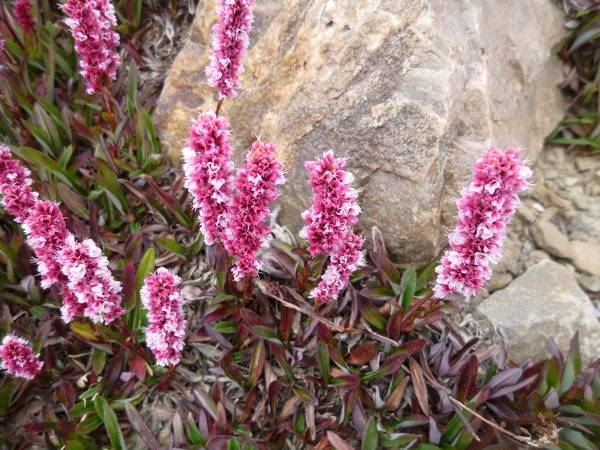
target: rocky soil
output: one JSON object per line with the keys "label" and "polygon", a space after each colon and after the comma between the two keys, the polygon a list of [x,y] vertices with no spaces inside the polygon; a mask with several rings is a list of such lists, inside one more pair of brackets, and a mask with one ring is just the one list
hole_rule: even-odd
{"label": "rocky soil", "polygon": [[[523,199],[523,203],[511,225],[505,243],[504,258],[495,268],[494,275],[487,288],[467,309],[475,311],[474,317],[481,319],[484,327],[487,318],[504,337],[516,358],[543,356],[546,349],[545,341],[551,337],[556,338],[564,349],[568,344],[569,336],[577,330],[582,336],[582,346],[588,357],[600,356],[600,224],[600,155],[587,155],[559,147],[544,149],[534,167],[534,184]],[[550,264],[540,262],[555,261]]]}

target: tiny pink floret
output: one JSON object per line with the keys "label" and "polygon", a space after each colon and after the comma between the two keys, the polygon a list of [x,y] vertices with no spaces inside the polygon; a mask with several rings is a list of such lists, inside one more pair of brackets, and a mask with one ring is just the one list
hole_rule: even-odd
{"label": "tiny pink floret", "polygon": [[121,64],[117,50],[120,42],[119,35],[113,30],[117,25],[115,10],[110,0],[67,0],[62,8],[67,18],[65,22],[70,29],[75,42],[75,48],[80,60],[81,72],[86,81],[86,90],[88,94],[93,94],[99,91],[101,87],[111,80],[116,79],[117,70]]}
{"label": "tiny pink floret", "polygon": [[235,181],[237,192],[231,204],[224,241],[225,247],[229,254],[236,257],[236,261],[232,269],[236,282],[247,276],[256,277],[261,266],[257,256],[259,250],[265,243],[266,236],[270,233],[270,228],[265,222],[270,215],[269,205],[277,199],[279,195],[276,186],[285,182],[281,164],[276,157],[276,149],[274,145],[257,140],[253,145],[245,163],[238,171]]}
{"label": "tiny pink floret", "polygon": [[232,194],[233,178],[232,148],[229,141],[230,137],[229,125],[225,118],[216,116],[212,111],[198,116],[192,123],[189,132],[188,146],[183,151],[185,182],[185,186],[192,195],[194,208],[199,210],[201,228],[207,245],[211,245],[220,238],[226,224],[226,217]]}
{"label": "tiny pink floret", "polygon": [[344,237],[348,228],[357,223],[360,210],[357,201],[358,192],[351,185],[354,178],[351,173],[343,170],[346,163],[346,158],[335,158],[333,151],[327,151],[320,160],[305,163],[305,166],[309,173],[310,183],[313,193],[313,204],[302,216],[307,225],[300,231],[300,236],[308,241],[308,250],[312,255],[323,254],[328,255],[340,244]]}
{"label": "tiny pink floret", "polygon": [[140,294],[142,303],[148,312],[148,326],[146,330],[146,343],[155,356],[158,365],[163,366],[175,365],[179,363],[183,349],[186,330],[185,319],[183,308],[184,300],[180,290],[181,279],[165,268],[159,268],[145,279]]}
{"label": "tiny pink floret", "polygon": [[462,192],[462,196],[457,202],[458,215],[456,228],[449,236],[449,249],[445,252],[440,264],[436,270],[438,274],[434,293],[437,298],[444,298],[453,293],[459,293],[468,298],[476,294],[491,277],[491,264],[500,260],[502,249],[502,242],[507,226],[520,202],[519,193],[528,187],[531,171],[522,160],[518,149],[509,149],[505,152],[494,148],[475,163],[473,178],[469,186]]}
{"label": "tiny pink floret", "polygon": [[80,243],[76,241],[71,234],[66,240],[63,248],[59,253],[57,260],[63,273],[68,281],[68,286],[78,303],[84,305],[84,315],[89,318],[95,323],[109,324],[125,313],[121,305],[121,284],[114,279],[108,267],[108,260],[92,240],[88,239]]}
{"label": "tiny pink floret", "polygon": [[212,51],[209,64],[206,69],[209,85],[216,88],[221,99],[236,96],[235,90],[239,84],[239,76],[243,69],[242,60],[247,50],[249,39],[248,35],[251,29],[253,19],[252,8],[255,0],[219,0],[218,11],[219,20],[213,27]]}
{"label": "tiny pink floret", "polygon": [[13,6],[13,15],[16,21],[26,35],[34,31],[36,26],[36,23],[33,17],[32,4],[30,0],[15,0]]}
{"label": "tiny pink floret", "polygon": [[32,380],[42,370],[44,363],[39,359],[39,355],[34,353],[29,342],[24,339],[13,334],[4,337],[0,348],[0,358],[2,361],[0,368],[4,370],[11,375],[29,380]]}

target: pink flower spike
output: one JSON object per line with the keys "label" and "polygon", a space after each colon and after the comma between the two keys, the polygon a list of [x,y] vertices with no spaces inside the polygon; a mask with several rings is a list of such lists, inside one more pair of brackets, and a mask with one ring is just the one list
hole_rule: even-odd
{"label": "pink flower spike", "polygon": [[163,366],[175,365],[179,363],[184,345],[184,341],[186,329],[183,307],[184,301],[179,288],[181,282],[180,278],[165,268],[160,268],[144,279],[144,284],[140,292],[142,303],[148,311],[148,326],[146,330],[146,343],[155,356],[158,365]]}
{"label": "pink flower spike", "polygon": [[498,261],[501,256],[502,240],[506,232],[506,228],[520,202],[518,194],[529,186],[531,171],[521,159],[519,150],[510,148],[506,152],[493,148],[474,165],[474,174],[470,185],[463,191],[462,196],[457,202],[458,216],[456,228],[449,236],[450,249],[446,250],[440,264],[436,270],[438,274],[434,293],[437,298],[444,298],[453,293],[460,293],[469,298],[476,294],[490,278],[491,274],[490,264]]}
{"label": "pink flower spike", "polygon": [[256,277],[261,266],[257,258],[258,251],[264,245],[266,236],[270,233],[270,227],[265,224],[265,220],[270,216],[269,205],[276,200],[279,195],[276,186],[285,182],[280,162],[276,158],[276,149],[274,145],[257,140],[253,145],[245,163],[239,170],[236,177],[235,184],[238,191],[232,202],[224,241],[225,247],[229,254],[237,258],[232,270],[235,280],[239,281],[246,276]]}
{"label": "pink flower spike", "polygon": [[188,146],[183,150],[185,185],[193,197],[193,205],[200,213],[200,222],[206,244],[211,245],[220,238],[225,226],[227,209],[230,204],[233,180],[232,172],[233,166],[232,159],[232,150],[229,140],[230,134],[228,122],[225,118],[216,116],[212,111],[198,116],[192,123],[189,132]]}
{"label": "pink flower spike", "polygon": [[64,245],[69,233],[66,226],[65,219],[57,204],[50,201],[38,201],[31,210],[29,215],[23,224],[23,228],[27,236],[27,242],[34,252],[37,259],[38,270],[42,278],[41,284],[43,288],[48,288],[52,285],[59,282],[63,275],[56,260],[58,253]]}
{"label": "pink flower spike", "polygon": [[22,223],[27,217],[37,200],[37,193],[33,192],[30,187],[32,183],[30,176],[31,172],[20,164],[17,160],[13,159],[10,151],[8,147],[0,145],[0,193],[2,196],[2,205],[7,212],[14,216],[17,223]]}
{"label": "pink flower spike", "polygon": [[117,25],[117,21],[114,8],[110,0],[67,0],[62,8],[67,18],[65,22],[70,29],[75,42],[75,48],[80,59],[81,73],[87,82],[86,89],[87,94],[93,94],[100,90],[103,84],[110,80],[115,80],[120,61],[117,50],[120,42],[119,35],[113,30]]}
{"label": "pink flower spike", "polygon": [[85,306],[83,313],[95,323],[109,324],[125,313],[121,305],[121,284],[114,279],[108,267],[108,259],[103,256],[101,251],[92,240],[88,239],[78,244],[73,236],[69,235],[66,240],[64,246],[58,255],[57,261],[68,281],[67,285],[77,301]]}
{"label": "pink flower spike", "polygon": [[30,345],[26,340],[15,335],[11,334],[4,337],[0,349],[0,358],[2,362],[0,367],[11,375],[29,380],[32,380],[40,372],[43,367],[44,363],[39,359],[39,355],[34,354]]}
{"label": "pink flower spike", "polygon": [[247,49],[249,40],[249,34],[253,20],[252,9],[255,0],[219,0],[218,9],[219,20],[213,27],[213,34],[212,51],[209,64],[206,69],[209,85],[216,88],[219,94],[219,98],[232,97],[236,95],[235,91],[239,83],[239,76],[243,70],[242,61]]}
{"label": "pink flower spike", "polygon": [[15,0],[13,4],[13,15],[16,21],[22,29],[25,34],[28,34],[35,30],[36,23],[33,17],[32,5],[30,0]]}
{"label": "pink flower spike", "polygon": [[343,239],[348,228],[357,223],[360,210],[357,201],[358,192],[350,185],[354,178],[351,173],[343,170],[346,162],[345,158],[336,158],[331,150],[324,154],[321,160],[307,162],[305,166],[309,173],[311,187],[314,195],[312,205],[302,216],[307,225],[300,231],[300,236],[308,241],[309,245],[308,249],[311,255],[324,254],[330,254]]}
{"label": "pink flower spike", "polygon": [[311,291],[310,296],[318,303],[328,303],[336,300],[341,292],[348,284],[353,273],[365,264],[363,248],[364,240],[349,229],[345,234],[340,246],[331,256],[330,262],[317,287]]}

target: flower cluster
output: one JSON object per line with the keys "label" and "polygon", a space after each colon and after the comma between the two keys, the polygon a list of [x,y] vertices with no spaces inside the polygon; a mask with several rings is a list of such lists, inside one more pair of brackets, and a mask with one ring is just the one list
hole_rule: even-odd
{"label": "flower cluster", "polygon": [[159,268],[145,279],[140,294],[143,305],[148,311],[148,326],[146,330],[146,343],[155,355],[158,365],[162,366],[175,365],[179,363],[184,345],[185,329],[185,319],[183,309],[184,300],[179,289],[181,279],[165,268]]}
{"label": "flower cluster", "polygon": [[363,238],[348,230],[339,248],[332,254],[329,264],[318,285],[311,292],[310,296],[318,303],[326,303],[335,300],[347,285],[353,272],[354,272],[364,265],[364,253],[362,250],[364,242]]}
{"label": "flower cluster", "polygon": [[252,8],[255,0],[219,0],[218,10],[219,20],[213,28],[213,36],[212,51],[206,71],[210,86],[215,87],[218,91],[220,99],[235,96],[235,89],[239,83],[239,76],[242,70],[242,59],[247,49],[249,40],[248,36],[253,21]]}
{"label": "flower cluster", "polygon": [[61,271],[56,259],[57,254],[64,245],[66,240],[69,235],[64,217],[57,204],[50,201],[38,201],[29,212],[27,217],[23,224],[23,228],[27,236],[27,242],[34,252],[36,256],[38,269],[42,279],[41,283],[43,288],[48,288],[54,284],[59,283],[61,276]]}
{"label": "flower cluster", "polygon": [[16,21],[19,25],[25,34],[28,34],[35,30],[36,24],[32,14],[32,5],[30,0],[15,0],[13,6],[13,15]]}
{"label": "flower cluster", "polygon": [[62,272],[68,280],[68,286],[78,303],[84,304],[84,315],[96,323],[108,324],[125,313],[121,305],[121,284],[114,279],[108,267],[108,260],[92,240],[87,239],[79,244],[72,235],[68,235],[63,247],[58,254],[57,261],[61,268]]}
{"label": "flower cluster", "polygon": [[15,219],[18,223],[22,223],[27,217],[29,212],[33,207],[37,201],[37,194],[31,190],[32,181],[30,177],[31,173],[28,169],[23,167],[18,161],[12,159],[10,149],[5,146],[0,146],[0,192],[2,195],[2,204],[5,210],[15,217]]}
{"label": "flower cluster", "polygon": [[490,263],[497,262],[501,255],[503,238],[507,225],[520,201],[518,194],[529,186],[530,170],[521,159],[519,149],[509,149],[505,152],[493,148],[474,165],[474,174],[470,185],[463,191],[462,196],[457,202],[458,216],[456,229],[449,236],[450,249],[446,251],[437,270],[438,275],[434,291],[437,298],[444,298],[452,293],[461,293],[467,298],[473,296],[489,279],[491,275]]}
{"label": "flower cluster", "polygon": [[4,337],[0,349],[0,358],[2,362],[0,367],[11,375],[30,380],[34,378],[41,370],[43,366],[43,362],[39,359],[39,355],[35,355],[30,345],[26,340],[15,335],[11,334]]}
{"label": "flower cluster", "polygon": [[236,262],[232,269],[236,282],[247,276],[257,277],[260,265],[257,254],[270,230],[269,226],[264,223],[270,214],[269,204],[276,200],[279,195],[276,186],[285,182],[280,162],[275,158],[276,149],[274,145],[257,140],[253,145],[245,163],[238,171],[235,181],[237,192],[231,204],[224,240],[225,247],[229,254],[237,258]]}
{"label": "flower cluster", "polygon": [[232,159],[232,150],[229,140],[230,135],[228,121],[210,112],[198,116],[192,123],[189,132],[188,146],[183,149],[185,185],[192,195],[194,208],[199,210],[201,226],[206,244],[211,245],[222,236],[226,222],[227,209],[230,203],[233,181],[232,171],[233,167]]}
{"label": "flower cluster", "polygon": [[65,219],[57,204],[50,201],[38,200],[38,195],[31,190],[30,171],[22,166],[18,161],[11,158],[10,150],[5,146],[0,146],[0,192],[5,210],[12,214],[17,222],[21,223],[29,244],[35,253],[37,266],[42,279],[42,287],[47,288],[56,283],[61,289],[63,298],[61,311],[65,322],[70,322],[74,317],[84,315],[97,323],[109,323],[124,313],[121,307],[120,284],[112,276],[108,268],[108,261],[93,241],[87,240],[80,244],[68,231]]}
{"label": "flower cluster", "polygon": [[117,24],[114,8],[110,0],[67,0],[62,9],[68,17],[65,22],[70,29],[75,42],[75,47],[80,59],[81,73],[87,83],[86,90],[89,94],[93,94],[100,90],[102,84],[108,80],[114,80],[120,63],[117,51],[120,41],[119,34],[112,30]]}
{"label": "flower cluster", "polygon": [[335,158],[333,151],[327,151],[320,160],[307,162],[305,166],[309,173],[311,187],[314,195],[312,205],[302,216],[307,225],[300,231],[300,236],[308,241],[308,250],[313,256],[319,254],[330,254],[338,246],[345,236],[348,228],[357,223],[360,212],[360,208],[357,203],[357,192],[351,185],[354,176],[349,172],[343,170],[346,162],[346,158]]}
{"label": "flower cluster", "polygon": [[352,226],[357,223],[360,210],[357,201],[358,192],[352,187],[353,175],[343,169],[347,160],[343,158],[336,158],[333,151],[327,151],[320,160],[305,163],[305,166],[309,173],[311,187],[313,191],[313,204],[302,216],[307,225],[301,230],[300,236],[307,240],[309,245],[308,249],[311,255],[323,254],[330,256],[330,263],[316,288],[312,290],[311,295],[318,303],[330,302],[335,300],[348,283],[352,273],[364,264],[363,239],[352,231]]}

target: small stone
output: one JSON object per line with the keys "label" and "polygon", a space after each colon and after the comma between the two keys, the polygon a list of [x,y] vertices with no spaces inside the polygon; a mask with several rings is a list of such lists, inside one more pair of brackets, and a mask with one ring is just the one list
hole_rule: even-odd
{"label": "small stone", "polygon": [[583,196],[573,197],[573,202],[578,209],[582,210],[586,210],[586,211],[590,209],[590,203],[588,198]]}
{"label": "small stone", "polygon": [[577,273],[576,277],[580,285],[586,290],[593,293],[600,293],[600,277],[596,277],[588,275]]}
{"label": "small stone", "polygon": [[481,303],[477,309],[505,336],[509,357],[514,361],[521,362],[529,358],[537,360],[548,356],[547,343],[550,338],[554,339],[562,351],[568,351],[570,340],[578,330],[583,359],[589,360],[600,355],[600,323],[597,318],[594,305],[578,284],[573,273],[561,265],[550,260],[538,263],[512,282],[507,288],[495,292]]}
{"label": "small stone", "polygon": [[573,255],[573,250],[568,238],[551,222],[547,219],[542,221],[538,221],[532,229],[532,233],[535,243],[542,249],[552,255],[562,258],[572,259]]}
{"label": "small stone", "polygon": [[525,205],[523,206],[517,210],[517,215],[527,222],[531,223],[535,222],[536,218],[536,216],[532,209]]}
{"label": "small stone", "polygon": [[600,167],[600,157],[576,157],[575,162],[578,171],[582,172],[592,170]]}
{"label": "small stone", "polygon": [[569,187],[573,187],[574,186],[578,183],[579,179],[578,177],[566,177],[564,180],[564,184]]}
{"label": "small stone", "polygon": [[512,282],[513,278],[512,274],[506,273],[501,273],[499,274],[495,274],[490,280],[487,284],[486,287],[489,293],[492,293],[496,291],[504,288]]}
{"label": "small stone", "polygon": [[600,277],[600,244],[593,242],[575,240],[570,243],[574,254],[573,257],[573,263],[577,269],[592,275]]}
{"label": "small stone", "polygon": [[534,250],[528,255],[528,259],[525,263],[526,270],[544,260],[548,260],[551,259],[549,255],[545,252],[541,250]]}

